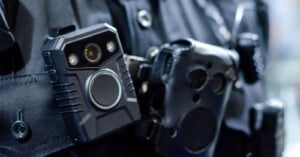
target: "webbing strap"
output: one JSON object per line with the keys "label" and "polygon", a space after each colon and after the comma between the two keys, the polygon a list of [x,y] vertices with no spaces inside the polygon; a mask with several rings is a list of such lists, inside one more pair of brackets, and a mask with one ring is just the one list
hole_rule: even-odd
{"label": "webbing strap", "polygon": [[2,0],[0,0],[0,53],[6,50],[11,47],[15,43],[15,39],[13,35],[10,31],[7,21],[5,17],[5,13],[4,6],[2,2]]}
{"label": "webbing strap", "polygon": [[231,33],[227,27],[224,19],[219,10],[215,4],[209,0],[196,0],[197,4],[203,9],[204,13],[208,18],[208,22],[211,27],[212,31],[217,39],[218,41],[222,46],[229,47],[231,42],[232,36],[231,38]]}

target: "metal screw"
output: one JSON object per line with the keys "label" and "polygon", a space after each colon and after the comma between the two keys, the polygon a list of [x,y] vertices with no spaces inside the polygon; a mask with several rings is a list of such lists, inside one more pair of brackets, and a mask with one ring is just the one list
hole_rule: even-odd
{"label": "metal screw", "polygon": [[19,140],[23,140],[28,136],[29,132],[29,127],[24,121],[23,109],[19,109],[17,112],[17,120],[12,124],[11,128],[11,132],[15,139]]}
{"label": "metal screw", "polygon": [[151,61],[157,56],[159,52],[159,48],[154,46],[152,47],[150,47],[147,52],[147,57],[146,58],[150,61]]}
{"label": "metal screw", "polygon": [[236,89],[240,89],[242,86],[242,85],[241,81],[236,81],[234,85]]}
{"label": "metal screw", "polygon": [[228,69],[225,73],[225,76],[233,80],[235,79],[236,75],[236,74],[233,68]]}
{"label": "metal screw", "polygon": [[152,25],[152,18],[149,12],[145,10],[141,10],[139,11],[137,17],[138,15],[138,21],[142,27],[147,28],[151,27]]}

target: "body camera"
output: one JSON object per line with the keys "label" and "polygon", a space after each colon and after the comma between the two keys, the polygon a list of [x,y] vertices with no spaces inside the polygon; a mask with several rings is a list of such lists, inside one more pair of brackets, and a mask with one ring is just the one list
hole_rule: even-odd
{"label": "body camera", "polygon": [[[149,85],[146,91],[142,84],[142,93],[141,101],[145,100],[150,108],[144,110],[149,111],[148,115],[157,119],[148,124],[156,127],[148,127],[151,133],[142,134],[138,132],[138,135],[146,136],[146,140],[154,138],[154,150],[163,156],[199,156],[200,154],[206,156],[212,156],[213,149],[216,141],[226,105],[233,83],[237,77],[238,62],[239,60],[237,52],[224,48],[202,43],[191,39],[182,39],[163,46],[159,51],[152,64],[151,73],[146,81]],[[152,128],[161,128],[154,130]]]}
{"label": "body camera", "polygon": [[123,57],[123,52],[116,29],[107,24],[100,24],[94,26],[82,29],[50,39],[46,43],[42,50],[43,55],[53,88],[54,94],[59,110],[63,117],[67,128],[74,143],[84,143],[89,142],[102,136],[134,122],[140,118],[140,113],[133,84]]}

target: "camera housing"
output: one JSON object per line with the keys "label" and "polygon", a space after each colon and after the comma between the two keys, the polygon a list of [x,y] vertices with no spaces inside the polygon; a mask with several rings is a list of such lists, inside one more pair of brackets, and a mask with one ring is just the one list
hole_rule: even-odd
{"label": "camera housing", "polygon": [[[200,154],[204,156],[212,156],[220,128],[221,123],[233,83],[237,78],[239,58],[237,52],[229,49],[207,44],[190,39],[181,39],[162,46],[155,58],[150,61],[149,66],[145,65],[147,61],[134,61],[130,60],[131,63],[136,64],[140,63],[140,69],[131,71],[136,77],[140,83],[140,87],[136,87],[139,93],[139,102],[148,108],[141,108],[144,115],[149,117],[143,122],[148,124],[141,124],[137,132],[137,136],[141,137],[150,143],[154,148],[157,153],[163,156],[199,156]],[[143,74],[144,71],[149,74]]]}
{"label": "camera housing", "polygon": [[86,143],[92,141],[135,122],[140,119],[140,112],[133,84],[127,67],[124,60],[123,51],[120,43],[118,34],[115,28],[107,24],[99,24],[48,39],[42,49],[42,53],[53,89],[55,99],[60,112],[64,119],[65,124],[74,143]]}

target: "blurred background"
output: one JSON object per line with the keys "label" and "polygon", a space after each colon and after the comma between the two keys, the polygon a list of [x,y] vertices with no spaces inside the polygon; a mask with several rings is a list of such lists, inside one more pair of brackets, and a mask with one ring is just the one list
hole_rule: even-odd
{"label": "blurred background", "polygon": [[270,51],[266,77],[268,85],[269,96],[272,97],[278,98],[285,103],[285,118],[286,136],[284,157],[295,157],[300,156],[300,0],[269,0],[270,18]]}

